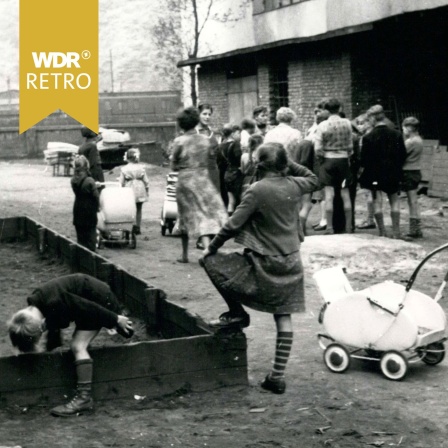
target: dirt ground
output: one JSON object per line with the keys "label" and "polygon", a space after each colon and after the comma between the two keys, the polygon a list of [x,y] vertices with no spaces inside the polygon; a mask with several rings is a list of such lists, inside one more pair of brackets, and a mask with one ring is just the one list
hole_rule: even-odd
{"label": "dirt ground", "polygon": [[[264,392],[258,385],[271,367],[276,333],[271,315],[250,311],[252,323],[245,331],[248,339],[249,386],[224,388],[211,391],[183,391],[157,399],[125,399],[98,403],[94,415],[59,420],[50,416],[47,407],[21,407],[13,405],[0,411],[0,446],[13,447],[234,447],[238,448],[299,447],[360,447],[364,446],[447,447],[448,360],[432,368],[421,362],[412,365],[404,382],[386,381],[376,363],[353,360],[350,370],[341,375],[329,372],[323,362],[316,335],[321,329],[317,319],[322,302],[310,276],[319,269],[342,264],[354,289],[360,289],[385,280],[406,281],[427,252],[445,243],[448,226],[448,216],[439,216],[438,209],[444,204],[438,199],[420,196],[425,236],[418,244],[377,237],[375,231],[335,236],[314,235],[307,237],[301,249],[306,272],[307,312],[293,316],[295,338],[287,373],[287,393],[279,396]],[[144,205],[142,234],[134,251],[128,248],[106,248],[100,252],[110,260],[165,291],[170,299],[207,319],[215,317],[226,309],[197,261],[201,254],[191,242],[190,263],[184,265],[174,262],[180,252],[180,239],[175,236],[161,236],[159,219],[165,190],[165,179],[168,169],[148,166],[150,181],[150,202]],[[74,240],[76,235],[70,221],[73,197],[67,177],[54,177],[40,161],[0,162],[0,217],[27,215]],[[414,288],[433,297],[446,273],[448,251],[436,256],[424,266],[415,284]],[[20,286],[25,282],[29,288],[34,274],[23,266],[15,272],[17,308],[26,299]],[[402,200],[402,228],[407,231],[407,204]],[[361,221],[365,214],[365,206],[360,198],[356,220]],[[0,276],[4,278],[5,268],[5,252],[0,252]],[[313,209],[309,222],[317,222],[318,210]],[[116,170],[106,176],[112,181],[118,175]],[[224,250],[234,250],[237,246],[231,242]],[[447,309],[446,299],[441,299],[442,308]]]}

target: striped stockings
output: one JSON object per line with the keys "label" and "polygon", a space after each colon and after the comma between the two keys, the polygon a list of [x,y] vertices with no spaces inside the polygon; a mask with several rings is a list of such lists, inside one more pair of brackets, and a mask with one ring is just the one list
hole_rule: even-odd
{"label": "striped stockings", "polygon": [[269,377],[274,380],[283,378],[286,367],[289,357],[292,345],[293,339],[293,332],[278,332],[277,335],[276,347],[275,358],[273,369]]}

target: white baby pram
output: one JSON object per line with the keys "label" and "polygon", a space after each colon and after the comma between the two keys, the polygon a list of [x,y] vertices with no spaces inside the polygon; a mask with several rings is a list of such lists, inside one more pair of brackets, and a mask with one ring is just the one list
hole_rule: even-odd
{"label": "white baby pram", "polygon": [[352,358],[376,361],[380,363],[381,370],[385,377],[391,380],[401,380],[408,373],[409,363],[421,361],[429,365],[435,365],[441,362],[445,357],[446,323],[445,313],[438,303],[448,279],[447,274],[434,299],[411,288],[421,268],[432,256],[448,247],[448,243],[428,254],[416,268],[405,286],[389,281],[377,284],[360,291],[353,291],[342,267],[324,269],[315,273],[313,277],[325,303],[320,312],[319,321],[324,326],[326,334],[318,334],[319,343],[324,352],[324,362],[329,370],[336,373],[345,372],[349,367]]}
{"label": "white baby pram", "polygon": [[97,236],[97,247],[102,248],[105,242],[126,245],[133,249],[136,248],[137,242],[135,230],[136,210],[135,196],[132,188],[128,187],[121,187],[118,182],[105,182],[100,184],[105,186],[100,195],[100,210],[98,213]]}
{"label": "white baby pram", "polygon": [[166,235],[166,231],[168,228],[169,233],[172,234],[176,221],[178,218],[178,212],[176,196],[176,190],[178,178],[178,172],[171,172],[167,174],[167,183],[164,201],[161,212],[161,233],[164,237]]}

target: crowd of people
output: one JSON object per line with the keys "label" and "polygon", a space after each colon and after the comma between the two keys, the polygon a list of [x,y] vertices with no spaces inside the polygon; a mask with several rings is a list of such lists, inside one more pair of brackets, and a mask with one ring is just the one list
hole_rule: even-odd
{"label": "crowd of people", "polygon": [[[313,171],[319,178],[319,187],[316,191],[302,195],[300,207],[299,220],[303,236],[308,233],[308,217],[314,203],[320,208],[320,220],[311,225],[315,232],[334,233],[352,233],[356,230],[378,229],[379,236],[408,239],[422,238],[421,221],[417,199],[417,191],[421,178],[421,158],[423,150],[423,141],[419,134],[419,121],[414,117],[408,117],[403,121],[401,133],[391,120],[387,118],[381,105],[376,105],[352,120],[346,118],[340,102],[334,98],[318,103],[314,111],[314,122],[304,135],[296,128],[297,117],[293,110],[287,107],[280,107],[276,112],[276,126],[268,125],[268,109],[263,106],[255,107],[252,118],[245,118],[239,123],[225,123],[219,131],[211,131],[213,108],[210,104],[199,105],[199,121],[195,128],[197,133],[209,138],[207,166],[213,168],[210,178],[220,194],[228,215],[232,215],[254,177],[256,161],[254,156],[258,147],[263,143],[281,143],[287,152],[288,159]],[[407,194],[409,209],[409,232],[403,235],[400,229],[400,213],[399,198],[400,192]],[[367,209],[367,218],[361,223],[356,223],[355,216],[356,200],[364,202]],[[389,200],[392,231],[388,232],[384,224],[383,197]],[[185,155],[188,159],[188,150]]]}
{"label": "crowd of people", "polygon": [[[199,262],[228,307],[227,311],[208,323],[214,329],[245,328],[251,323],[245,307],[272,314],[277,330],[273,367],[261,383],[262,388],[277,394],[286,392],[285,372],[293,341],[292,313],[305,311],[304,273],[299,246],[308,233],[307,220],[314,202],[319,206],[320,220],[312,227],[327,234],[355,232],[355,197],[359,187],[368,212],[366,220],[356,227],[361,230],[377,228],[380,236],[389,236],[384,223],[384,195],[389,199],[393,238],[401,238],[399,193],[404,191],[409,203],[410,230],[406,238],[422,238],[421,221],[417,198],[423,142],[419,134],[419,121],[414,117],[407,117],[402,124],[401,134],[387,118],[381,105],[375,105],[352,121],[345,117],[340,102],[334,98],[317,104],[314,113],[314,123],[304,135],[296,128],[297,116],[288,106],[276,110],[277,127],[268,124],[268,108],[256,106],[252,117],[243,119],[241,123],[226,123],[218,133],[210,126],[214,108],[209,104],[184,108],[177,113],[177,122],[180,133],[171,146],[171,168],[178,173],[177,194],[178,216],[177,223],[181,237],[182,252],[177,262],[189,263],[189,246],[191,237],[203,252]],[[48,330],[47,350],[60,346],[59,331],[75,321],[76,327],[71,346],[75,359],[79,391],[71,401],[52,410],[53,415],[72,416],[91,409],[93,405],[91,395],[92,361],[86,349],[102,327],[115,329],[125,337],[132,336],[132,322],[122,313],[115,297],[108,286],[89,276],[77,274],[52,280],[34,291],[28,299],[28,307],[15,314],[7,324],[12,344],[21,352],[35,351],[44,332]],[[83,127],[84,144],[80,147],[71,184],[75,195],[73,214],[78,243],[94,251],[101,184],[104,180],[94,133]],[[133,188],[137,212],[135,231],[140,232],[142,205],[148,198],[148,179],[143,165],[139,163],[138,151],[132,148],[127,152],[128,164],[120,169],[119,184]],[[245,249],[241,252],[220,253],[220,249],[231,237]]]}

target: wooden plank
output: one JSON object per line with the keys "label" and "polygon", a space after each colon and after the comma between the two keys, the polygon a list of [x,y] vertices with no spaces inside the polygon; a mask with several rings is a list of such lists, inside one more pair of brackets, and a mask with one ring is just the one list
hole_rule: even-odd
{"label": "wooden plank", "polygon": [[59,235],[59,244],[60,256],[65,263],[70,266],[71,258],[71,251],[72,253],[71,247],[73,244],[73,242],[67,238],[61,235]]}
{"label": "wooden plank", "polygon": [[68,264],[70,268],[71,273],[75,273],[79,271],[78,264],[78,251],[79,247],[77,244],[71,243],[69,246],[69,257]]}
{"label": "wooden plank", "polygon": [[21,232],[21,225],[20,221],[24,218],[16,217],[12,218],[8,218],[0,219],[0,241],[10,241],[19,239]]}
{"label": "wooden plank", "polygon": [[38,222],[31,218],[27,217],[26,220],[26,231],[27,239],[28,239],[37,244],[38,232],[37,230],[40,225]]}
{"label": "wooden plank", "polygon": [[43,226],[39,226],[37,230],[37,234],[38,238],[37,239],[37,249],[39,253],[41,255],[45,253],[47,248],[46,237],[46,228]]}
{"label": "wooden plank", "polygon": [[77,245],[77,259],[78,263],[77,267],[77,271],[83,273],[96,277],[96,269],[95,254],[86,248],[78,244]]}
{"label": "wooden plank", "polygon": [[[223,368],[241,367],[247,365],[246,352],[246,339],[243,333],[230,338],[223,338],[212,335],[166,340],[146,341],[118,346],[100,347],[91,348],[89,351],[94,362],[94,382],[123,380],[131,378],[199,371]],[[24,390],[36,388],[64,386],[72,383],[74,373],[70,373],[73,369],[73,357],[70,351],[66,350],[60,352],[37,354],[32,354],[0,358],[0,369],[2,373],[0,380],[0,392],[11,390]]]}
{"label": "wooden plank", "polygon": [[161,325],[158,314],[160,295],[160,290],[153,288],[148,288],[145,290],[146,306],[147,312],[145,315],[145,321],[147,325],[147,330],[150,335],[158,335],[161,331]]}
{"label": "wooden plank", "polygon": [[[100,399],[114,398],[118,395],[137,393],[141,395],[158,395],[174,390],[183,384],[195,384],[197,388],[204,387],[204,380],[211,381],[217,386],[233,384],[247,384],[247,346],[245,337],[243,333],[231,338],[221,338],[214,336],[201,336],[179,339],[141,342],[122,346],[94,348],[90,350],[94,365],[93,379],[95,396]],[[72,354],[68,351],[15,356],[0,359],[0,398],[20,396],[35,400],[39,397],[51,395],[52,391],[69,389],[75,386],[75,373]],[[111,393],[120,389],[123,391]]]}
{"label": "wooden plank", "polygon": [[[96,402],[121,398],[134,399],[135,395],[143,396],[147,399],[174,394],[184,394],[188,392],[202,392],[227,386],[248,386],[247,370],[244,366],[237,368],[224,368],[211,371],[207,370],[195,372],[194,375],[182,373],[178,374],[169,374],[162,376],[149,376],[141,378],[133,378],[108,382],[95,382],[92,389],[93,397]],[[3,405],[13,404],[22,408],[31,405],[52,406],[66,402],[68,397],[73,395],[75,384],[74,380],[65,386],[52,387],[51,382],[46,388],[17,391],[8,391],[0,392],[0,400]]]}
{"label": "wooden plank", "polygon": [[113,265],[112,278],[112,283],[110,286],[113,291],[117,297],[120,301],[120,302],[124,304],[124,291],[123,274],[124,270],[119,267],[115,265]]}
{"label": "wooden plank", "polygon": [[198,320],[202,320],[199,316],[195,316],[189,312],[183,307],[165,300],[160,300],[158,308],[158,320],[164,336],[168,336],[167,331],[170,330],[170,336],[179,335],[183,336],[194,335],[207,334],[207,332],[198,326]]}
{"label": "wooden plank", "polygon": [[96,272],[96,278],[106,283],[111,287],[113,283],[113,265],[105,259],[96,255],[94,259],[96,266],[95,268]]}
{"label": "wooden plank", "polygon": [[146,299],[146,290],[151,286],[141,279],[134,276],[123,270],[122,272],[123,288],[123,296],[122,300],[126,307],[133,314],[138,317],[145,315],[147,310]]}
{"label": "wooden plank", "polygon": [[59,258],[60,256],[59,242],[60,240],[59,234],[47,228],[46,231],[46,237],[47,249],[50,254],[55,257]]}

